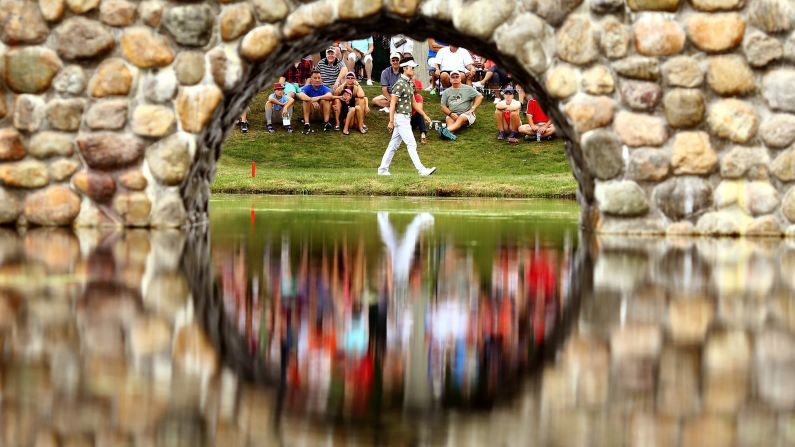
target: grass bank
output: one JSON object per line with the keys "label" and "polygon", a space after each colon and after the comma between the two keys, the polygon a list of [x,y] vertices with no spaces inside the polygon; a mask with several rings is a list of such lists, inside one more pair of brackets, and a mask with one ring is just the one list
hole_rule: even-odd
{"label": "grass bank", "polygon": [[[456,142],[443,141],[434,133],[429,133],[429,144],[417,146],[425,166],[435,166],[439,169],[432,177],[422,178],[415,174],[404,145],[397,153],[390,168],[392,177],[376,177],[376,170],[391,135],[387,132],[388,115],[373,109],[366,119],[370,131],[365,136],[353,131],[348,137],[339,132],[323,133],[318,125],[313,125],[314,133],[302,136],[297,115],[293,120],[295,131],[291,136],[276,123],[276,134],[266,133],[263,113],[266,95],[263,91],[251,103],[251,130],[245,135],[235,129],[225,141],[212,188],[213,192],[232,193],[373,195],[517,197],[573,197],[576,187],[564,150],[564,143],[560,139],[550,142],[524,142],[513,146],[497,140],[493,117],[494,105],[485,100],[478,113],[478,121],[473,128],[463,131]],[[434,119],[442,119],[438,97],[423,92],[426,112]],[[365,88],[370,98],[378,94],[379,88],[374,86]],[[257,164],[257,177],[251,178],[251,161]]]}

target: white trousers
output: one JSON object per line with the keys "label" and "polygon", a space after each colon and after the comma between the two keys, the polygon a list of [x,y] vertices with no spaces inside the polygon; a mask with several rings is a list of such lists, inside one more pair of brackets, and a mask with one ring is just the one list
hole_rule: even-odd
{"label": "white trousers", "polygon": [[410,116],[396,113],[394,117],[394,128],[392,136],[388,146],[383,156],[381,164],[378,169],[380,171],[387,171],[395,153],[402,142],[405,142],[411,160],[416,170],[421,173],[425,168],[421,161],[417,152],[417,144],[412,131],[410,121]]}

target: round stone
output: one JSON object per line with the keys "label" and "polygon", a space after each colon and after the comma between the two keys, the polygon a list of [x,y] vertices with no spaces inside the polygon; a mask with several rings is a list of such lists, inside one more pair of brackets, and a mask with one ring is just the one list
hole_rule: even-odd
{"label": "round stone", "polygon": [[150,170],[155,178],[161,183],[167,186],[174,186],[178,185],[183,181],[189,170],[192,161],[190,153],[190,141],[185,137],[177,134],[163,140],[151,146],[146,153],[146,159]]}
{"label": "round stone", "polygon": [[659,102],[662,94],[662,90],[658,84],[650,82],[626,80],[621,82],[620,90],[621,94],[622,102],[630,108],[638,110],[651,110],[655,108]]}
{"label": "round stone", "polygon": [[96,8],[100,4],[100,0],[65,0],[70,10],[76,14],[83,14],[92,10]]}
{"label": "round stone", "polygon": [[144,23],[156,29],[160,24],[164,8],[163,3],[153,0],[149,1],[140,2],[139,9],[139,14]]}
{"label": "round stone", "polygon": [[613,77],[608,68],[602,65],[597,65],[585,71],[583,74],[582,86],[586,93],[594,95],[604,95],[612,93],[615,87],[615,83]]}
{"label": "round stone", "polygon": [[171,101],[178,86],[176,76],[173,70],[158,70],[160,71],[148,73],[145,78],[143,88],[145,98],[152,102],[159,103],[163,103]]}
{"label": "round stone", "polygon": [[163,24],[165,28],[174,38],[177,43],[187,46],[204,46],[209,42],[212,32],[214,17],[212,10],[208,5],[189,5],[172,7],[167,10],[163,18]]}
{"label": "round stone", "polygon": [[212,76],[217,85],[226,91],[231,90],[242,80],[243,70],[236,53],[221,47],[217,47],[207,53],[207,58],[210,65]]}
{"label": "round stone", "polygon": [[187,219],[187,214],[181,197],[176,193],[170,193],[163,196],[158,199],[152,212],[151,225],[157,228],[175,228],[180,227],[186,223]]}
{"label": "round stone", "polygon": [[139,192],[132,192],[128,193],[121,193],[117,194],[113,201],[113,208],[127,226],[147,226],[149,223],[149,218],[151,210],[151,202],[145,193]]}
{"label": "round stone", "polygon": [[90,168],[111,170],[129,165],[139,160],[143,154],[144,150],[144,144],[141,140],[133,136],[108,132],[98,132],[96,133],[83,133],[77,139],[77,144],[84,159]]}
{"label": "round stone", "polygon": [[704,96],[700,90],[692,89],[674,89],[667,92],[663,99],[663,106],[666,119],[670,127],[675,128],[686,128],[696,126],[702,122],[706,108]]}
{"label": "round stone", "polygon": [[17,129],[29,132],[36,132],[39,128],[44,118],[44,101],[41,96],[24,94],[17,96],[14,105],[13,124]]}
{"label": "round stone", "polygon": [[671,219],[675,221],[695,217],[712,205],[712,189],[706,181],[699,177],[673,177],[655,187],[653,194],[653,199],[658,209]]}
{"label": "round stone", "polygon": [[717,155],[711,146],[708,135],[704,132],[678,132],[674,138],[672,153],[671,164],[675,175],[681,175],[694,174],[701,175],[711,173],[716,167],[718,163]]}
{"label": "round stone", "polygon": [[36,192],[27,196],[25,200],[24,209],[25,218],[32,224],[50,226],[63,226],[71,224],[78,215],[80,211],[80,199],[78,195],[66,187],[60,186],[52,186],[44,190]]}
{"label": "round stone", "polygon": [[773,213],[779,207],[780,199],[778,192],[773,185],[766,181],[753,181],[747,183],[745,193],[739,196],[738,205],[744,210],[753,216],[758,216]]}
{"label": "round stone", "polygon": [[[333,22],[335,14],[335,9],[332,2],[324,2],[322,1],[311,4],[305,4],[299,7],[288,16],[283,25],[283,34],[288,39],[295,39],[311,35],[317,29],[321,29],[329,25]],[[449,14],[447,14],[448,20],[452,20]]]}
{"label": "round stone", "polygon": [[616,116],[613,127],[623,143],[631,147],[650,146],[660,146],[666,141],[668,136],[664,121],[660,118],[648,115],[621,111]]}
{"label": "round stone", "polygon": [[786,193],[782,201],[782,205],[781,209],[785,217],[791,222],[795,223],[795,186]]}
{"label": "round stone", "polygon": [[762,67],[782,57],[784,53],[784,46],[778,40],[759,31],[753,30],[746,34],[743,44],[743,49],[746,57],[750,64],[755,67]]}
{"label": "round stone", "polygon": [[581,4],[583,0],[536,0],[536,14],[551,25],[556,26],[560,25],[567,16]]}
{"label": "round stone", "polygon": [[22,188],[39,188],[45,186],[49,183],[49,178],[47,166],[39,161],[31,160],[12,163],[8,163],[0,165],[0,182],[9,187]]}
{"label": "round stone", "polygon": [[85,115],[85,123],[93,130],[101,129],[106,130],[114,130],[123,128],[127,120],[129,101],[125,99],[113,99],[94,103]]}
{"label": "round stone", "polygon": [[795,115],[785,114],[774,114],[768,118],[761,124],[759,132],[762,139],[768,147],[775,148],[784,148],[795,142]]}
{"label": "round stone", "polygon": [[264,59],[270,55],[276,48],[279,42],[277,30],[273,25],[265,25],[252,29],[243,39],[240,48],[240,55],[245,59],[249,61],[256,61]]}
{"label": "round stone", "polygon": [[50,163],[49,169],[49,173],[51,181],[58,182],[64,181],[73,175],[81,165],[76,161],[71,159],[59,159]]}
{"label": "round stone", "polygon": [[601,182],[597,183],[595,190],[595,195],[596,199],[599,204],[599,208],[603,213],[621,216],[636,216],[648,213],[649,205],[643,189],[636,183],[628,180],[619,180],[621,181]]}
{"label": "round stone", "polygon": [[197,51],[190,51],[188,52],[183,52],[178,55],[175,64],[175,75],[181,85],[194,85],[200,82],[204,76],[205,68],[204,54]]}
{"label": "round stone", "polygon": [[104,0],[100,6],[100,20],[107,25],[117,27],[125,27],[130,25],[135,22],[137,8],[136,4],[125,0]]}
{"label": "round stone", "polygon": [[219,88],[214,86],[195,86],[182,88],[179,93],[176,100],[176,108],[183,130],[193,133],[198,133],[202,131],[214,113],[216,108],[221,102],[223,98],[223,94]]}
{"label": "round stone", "polygon": [[753,222],[746,227],[745,235],[756,237],[780,237],[783,232],[780,224],[778,220],[775,216],[768,215],[756,218]]}
{"label": "round stone", "polygon": [[68,134],[46,131],[37,133],[31,137],[30,142],[29,153],[33,156],[41,159],[56,156],[71,156],[74,152],[73,136]]}
{"label": "round stone", "polygon": [[716,136],[721,138],[725,138],[738,143],[744,143],[750,140],[756,133],[758,126],[758,118],[755,111],[752,106],[742,101],[735,99],[723,99],[713,104],[709,109],[707,120],[711,133]]}
{"label": "round stone", "polygon": [[[338,5],[338,17],[342,20],[351,20],[360,19],[374,15],[381,11],[382,4],[382,0],[339,0]],[[474,2],[467,4],[463,4],[460,9],[461,13],[470,16],[477,17],[489,12],[483,8],[477,8],[482,3]],[[454,15],[454,25],[460,30],[472,31],[468,26],[468,22],[463,28],[461,25],[461,19],[456,20]],[[512,10],[513,7],[512,2],[507,2],[510,6]],[[497,8],[492,8],[491,11],[495,10]],[[488,31],[493,31],[493,27]],[[480,34],[471,34],[476,35],[480,36]]]}
{"label": "round stone", "polygon": [[96,202],[101,203],[109,201],[115,193],[116,189],[116,185],[113,177],[105,173],[94,171],[82,172],[74,176],[72,180],[75,188]]}
{"label": "round stone", "polygon": [[632,11],[662,11],[675,12],[679,8],[680,0],[627,0],[626,3]]}
{"label": "round stone", "polygon": [[39,0],[38,3],[40,9],[43,17],[48,21],[58,21],[62,19],[64,13],[65,5],[64,0]]}
{"label": "round stone", "polygon": [[662,180],[667,177],[670,171],[670,156],[666,151],[655,148],[641,148],[632,150],[627,168],[627,178],[637,181],[647,181],[656,182]]}
{"label": "round stone", "polygon": [[101,63],[90,80],[88,88],[91,95],[98,98],[110,96],[126,96],[130,91],[133,81],[133,74],[121,58],[110,58]]}
{"label": "round stone", "polygon": [[598,44],[595,31],[589,17],[585,16],[570,16],[556,34],[556,50],[559,58],[567,62],[577,65],[584,65],[594,61],[598,58]]}
{"label": "round stone", "polygon": [[22,207],[20,202],[17,197],[4,189],[5,188],[0,187],[0,224],[4,224],[15,223],[22,211]]}
{"label": "round stone", "polygon": [[251,0],[255,12],[258,19],[262,22],[269,22],[271,23],[283,20],[289,12],[289,6],[286,0]]}
{"label": "round stone", "polygon": [[149,137],[160,137],[174,131],[175,117],[173,111],[168,107],[156,105],[144,104],[139,106],[134,110],[131,123],[131,127],[134,133]]}
{"label": "round stone", "polygon": [[614,17],[607,17],[602,21],[599,45],[604,55],[611,59],[617,59],[625,57],[630,47],[630,31],[629,27],[619,21]]}
{"label": "round stone", "polygon": [[719,14],[696,14],[689,17],[687,21],[687,34],[690,40],[700,49],[709,52],[722,52],[737,47],[741,42],[745,31],[746,23],[742,16],[736,13],[721,13]]}
{"label": "round stone", "polygon": [[122,51],[125,58],[140,68],[149,68],[160,67],[168,65],[174,60],[174,54],[169,45],[168,41],[165,37],[155,33],[151,30],[143,27],[135,27],[126,29],[120,40]]}
{"label": "round stone", "polygon": [[635,46],[639,54],[649,56],[669,56],[677,54],[683,49],[685,41],[685,34],[683,29],[675,20],[659,15],[645,15],[636,21],[633,27],[633,33],[635,41]]}
{"label": "round stone", "polygon": [[85,100],[81,99],[53,99],[47,104],[46,111],[47,120],[52,128],[64,131],[75,131],[79,129],[85,105]]}
{"label": "round stone", "polygon": [[146,179],[142,173],[138,170],[131,170],[124,173],[119,176],[119,183],[126,188],[133,191],[141,191],[146,188],[148,183]]}
{"label": "round stone", "polygon": [[576,131],[583,133],[591,130],[609,125],[612,120],[615,106],[613,100],[605,96],[592,96],[581,94],[576,96],[564,106],[564,112],[573,124]]}
{"label": "round stone", "polygon": [[16,129],[9,127],[0,128],[0,161],[9,161],[18,160],[24,158],[27,152],[19,133]]}
{"label": "round stone", "polygon": [[656,58],[652,58],[637,56],[631,56],[624,59],[613,62],[611,66],[618,74],[624,77],[643,80],[656,81],[660,75],[660,69],[659,64]]}
{"label": "round stone", "polygon": [[80,95],[86,87],[86,77],[82,68],[77,65],[71,65],[62,69],[53,80],[52,85],[57,92],[64,95]]}
{"label": "round stone", "polygon": [[767,73],[763,79],[763,95],[772,109],[777,110],[791,112],[795,112],[795,69],[790,68],[774,69]]}
{"label": "round stone", "polygon": [[791,30],[795,24],[795,5],[789,0],[754,0],[749,2],[748,14],[751,24],[764,31],[774,33]]}
{"label": "round stone", "polygon": [[40,10],[35,3],[31,1],[11,0],[5,0],[0,5],[0,40],[9,45],[32,44],[37,44],[45,41],[49,32],[48,27]]}
{"label": "round stone", "polygon": [[[459,31],[466,35],[479,39],[487,39],[491,38],[496,28],[507,21],[512,15],[515,5],[514,0],[495,3],[488,0],[476,0],[468,2],[463,2],[456,7],[451,8],[453,25]],[[361,19],[366,15],[378,13],[382,2],[378,0],[338,0],[342,3],[338,9],[339,18],[345,20]],[[343,6],[352,6],[356,3],[360,3],[358,8],[346,8]]]}
{"label": "round stone", "polygon": [[593,175],[602,180],[607,180],[614,177],[620,173],[623,166],[622,148],[621,143],[613,132],[605,129],[597,129],[585,133],[582,137],[581,144],[587,165]]}
{"label": "round stone", "polygon": [[707,81],[710,87],[717,93],[724,96],[731,96],[744,95],[752,93],[756,90],[756,86],[754,74],[752,70],[741,56],[734,55],[715,56],[709,59],[707,75]]}
{"label": "round stone", "polygon": [[693,58],[689,56],[677,56],[667,60],[662,67],[663,77],[666,83],[672,86],[692,88],[700,86],[704,78],[704,74],[700,67],[698,62]]}
{"label": "round stone", "polygon": [[795,181],[795,148],[791,148],[782,152],[775,158],[770,166],[771,171],[775,177],[784,182],[788,182]]}
{"label": "round stone", "polygon": [[734,146],[721,158],[721,178],[728,179],[747,177],[750,179],[768,179],[768,165],[770,161],[767,151],[763,148],[759,147],[754,148],[741,146]]}
{"label": "round stone", "polygon": [[5,77],[6,85],[16,93],[29,93],[36,94],[45,92],[50,86],[53,79],[63,65],[54,51],[41,47],[22,47],[10,49],[5,55]]}
{"label": "round stone", "polygon": [[568,64],[561,64],[554,67],[547,73],[547,77],[545,83],[548,92],[554,97],[561,99],[568,98],[577,92],[577,79],[578,71]]}
{"label": "round stone", "polygon": [[740,9],[745,5],[745,0],[691,0],[691,3],[696,9],[709,12]]}
{"label": "round stone", "polygon": [[106,54],[115,47],[115,40],[113,34],[100,22],[82,17],[73,17],[66,20],[54,30],[55,45],[59,55],[63,58],[69,60],[88,59],[97,57]]}

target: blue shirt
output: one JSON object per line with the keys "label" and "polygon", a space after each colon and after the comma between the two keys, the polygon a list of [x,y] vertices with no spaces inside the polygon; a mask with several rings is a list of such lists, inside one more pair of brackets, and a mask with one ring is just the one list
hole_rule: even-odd
{"label": "blue shirt", "polygon": [[289,97],[285,94],[283,94],[281,98],[277,97],[275,93],[272,93],[269,98],[277,100],[281,105],[274,105],[273,108],[275,110],[282,110],[282,105],[286,104],[288,100]]}
{"label": "blue shirt", "polygon": [[305,94],[311,98],[322,96],[326,94],[331,92],[330,88],[324,85],[320,85],[316,90],[311,84],[307,84],[301,88],[301,92]]}

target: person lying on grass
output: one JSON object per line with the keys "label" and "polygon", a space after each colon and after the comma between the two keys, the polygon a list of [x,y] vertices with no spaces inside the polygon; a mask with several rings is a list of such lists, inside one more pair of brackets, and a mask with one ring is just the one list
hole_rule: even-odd
{"label": "person lying on grass", "polygon": [[362,134],[367,133],[367,129],[363,124],[364,116],[363,105],[353,96],[353,92],[349,89],[346,88],[342,93],[341,98],[338,102],[342,115],[344,118],[344,125],[342,131],[343,135],[349,135],[351,127],[358,128]]}
{"label": "person lying on grass", "polygon": [[515,92],[512,87],[507,87],[503,92],[504,99],[496,104],[495,109],[495,119],[498,130],[497,140],[505,140],[507,133],[508,137],[508,144],[517,144],[519,141],[517,137],[519,127],[521,123],[520,113],[521,105],[518,101],[514,99]]}
{"label": "person lying on grass", "polygon": [[[346,74],[344,83],[334,90],[333,95],[342,96],[345,89],[352,91],[352,96],[355,102],[354,106],[359,106],[365,116],[369,111],[368,99],[362,87],[356,82],[355,75],[352,71]],[[346,116],[341,107],[340,100],[335,100],[334,107],[337,122],[340,122],[340,115],[344,121]],[[367,127],[364,123],[364,115],[361,118],[361,125],[366,131]]]}
{"label": "person lying on grass", "polygon": [[331,89],[323,84],[321,76],[319,71],[314,70],[311,75],[309,84],[305,85],[297,95],[298,99],[303,101],[302,105],[304,120],[304,128],[302,133],[306,135],[311,132],[310,121],[313,112],[318,112],[322,113],[324,124],[323,131],[327,132],[333,129],[330,121],[332,101],[340,97],[334,96]]}
{"label": "person lying on grass", "polygon": [[483,99],[483,95],[471,86],[462,84],[462,80],[463,72],[456,70],[452,70],[449,75],[451,83],[451,87],[446,89],[442,94],[441,103],[441,110],[446,116],[446,127],[439,128],[439,134],[443,139],[454,140],[458,137],[453,133],[464,127],[468,127],[473,125],[475,121],[475,111],[480,105]]}
{"label": "person lying on grass", "polygon": [[292,133],[293,130],[290,123],[293,109],[294,99],[285,93],[285,86],[279,82],[274,85],[274,93],[270,94],[265,105],[265,116],[267,124],[267,130],[270,134],[275,132],[272,122],[273,114],[276,113],[281,117],[283,127],[287,130],[288,133]]}

